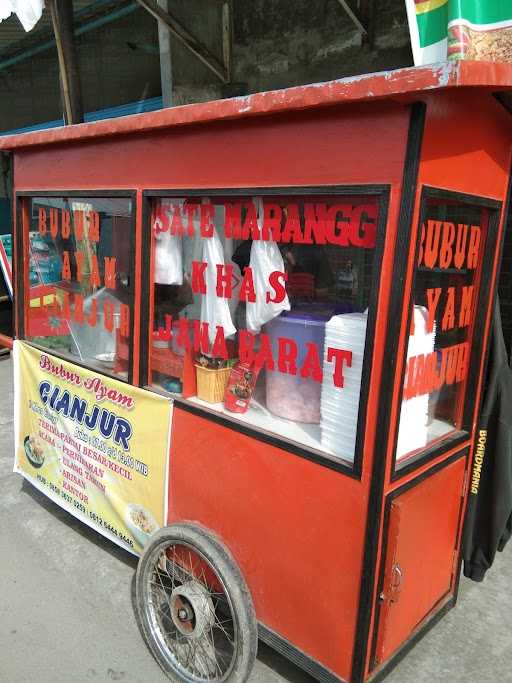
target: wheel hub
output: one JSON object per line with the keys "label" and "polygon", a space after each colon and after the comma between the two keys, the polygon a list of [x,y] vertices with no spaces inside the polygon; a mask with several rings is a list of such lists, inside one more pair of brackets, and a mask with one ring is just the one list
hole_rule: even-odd
{"label": "wheel hub", "polygon": [[175,588],[172,592],[170,597],[171,617],[175,626],[181,634],[190,638],[196,639],[201,637],[207,629],[211,628],[215,620],[214,606],[207,588],[197,581],[192,580]]}

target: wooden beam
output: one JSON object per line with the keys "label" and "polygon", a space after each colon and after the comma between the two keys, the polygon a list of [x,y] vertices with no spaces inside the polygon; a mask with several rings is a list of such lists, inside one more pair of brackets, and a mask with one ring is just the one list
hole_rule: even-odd
{"label": "wooden beam", "polygon": [[[173,99],[172,57],[171,52],[171,36],[169,28],[163,22],[158,21],[159,52],[161,85],[163,107],[171,107]],[[168,0],[157,0],[159,5],[164,11],[168,11]]]}
{"label": "wooden beam", "polygon": [[228,82],[228,75],[226,67],[219,61],[215,55],[191,33],[169,12],[164,11],[157,3],[156,0],[138,0],[136,1],[156,18],[164,23],[175,37],[177,39],[201,61],[224,83]]}
{"label": "wooden beam", "polygon": [[375,40],[375,0],[360,0],[359,14],[363,23],[367,28],[368,34],[363,37],[365,42],[373,49]]}
{"label": "wooden beam", "polygon": [[224,0],[222,6],[222,25],[223,47],[223,56],[224,64],[226,69],[228,82],[233,81],[233,0]]}
{"label": "wooden beam", "polygon": [[58,54],[59,68],[65,123],[69,125],[83,122],[84,118],[81,91],[80,79],[75,47],[73,24],[73,7],[72,0],[48,0]]}
{"label": "wooden beam", "polygon": [[354,24],[359,32],[363,35],[367,35],[367,30],[359,17],[356,13],[350,6],[346,0],[337,0],[341,7],[343,8]]}

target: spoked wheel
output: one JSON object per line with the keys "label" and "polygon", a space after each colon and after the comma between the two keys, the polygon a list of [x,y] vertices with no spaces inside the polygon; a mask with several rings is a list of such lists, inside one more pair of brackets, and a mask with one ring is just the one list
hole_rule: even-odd
{"label": "spoked wheel", "polygon": [[241,683],[246,681],[252,669],[257,649],[257,625],[251,597],[241,573],[225,547],[211,534],[197,525],[189,524],[178,524],[163,529],[154,535],[141,556],[136,575],[136,596],[139,621],[145,640],[162,669],[171,680],[189,683],[218,682]]}

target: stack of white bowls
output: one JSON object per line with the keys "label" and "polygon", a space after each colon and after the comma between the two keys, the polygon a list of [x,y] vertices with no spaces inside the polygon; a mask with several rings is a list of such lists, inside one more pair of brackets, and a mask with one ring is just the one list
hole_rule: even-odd
{"label": "stack of white bowls", "polygon": [[[334,316],[326,323],[325,334],[322,389],[321,394],[321,418],[320,422],[322,447],[345,460],[353,462],[354,458],[360,397],[361,383],[367,321],[367,313],[349,313]],[[353,354],[350,367],[344,362],[343,369],[344,387],[335,386],[333,377],[335,364],[334,360],[327,361],[328,347],[349,351]]]}
{"label": "stack of white bowls", "polygon": [[[424,447],[428,441],[428,420],[429,394],[425,394],[402,401],[396,456],[397,461],[403,458],[408,454]],[[409,336],[407,359],[421,355],[426,355],[434,351],[435,337],[435,326],[433,331],[427,333],[426,326],[428,313],[426,308],[419,306],[414,306],[414,334]],[[406,367],[405,382],[407,379],[407,369]]]}

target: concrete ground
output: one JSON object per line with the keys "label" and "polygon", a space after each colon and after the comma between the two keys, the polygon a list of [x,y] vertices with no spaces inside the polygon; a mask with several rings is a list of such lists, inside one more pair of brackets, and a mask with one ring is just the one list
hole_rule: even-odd
{"label": "concrete ground", "polygon": [[[2,360],[0,364],[0,683],[63,683],[89,681],[113,681],[155,683],[166,680],[142,642],[133,616],[131,590],[136,560],[61,510],[12,471],[13,443],[13,397],[11,360]],[[459,604],[414,649],[387,678],[388,683],[491,683],[512,681],[512,549],[508,548],[498,559],[482,585],[462,580]],[[250,683],[306,683],[312,679],[262,644]]]}

